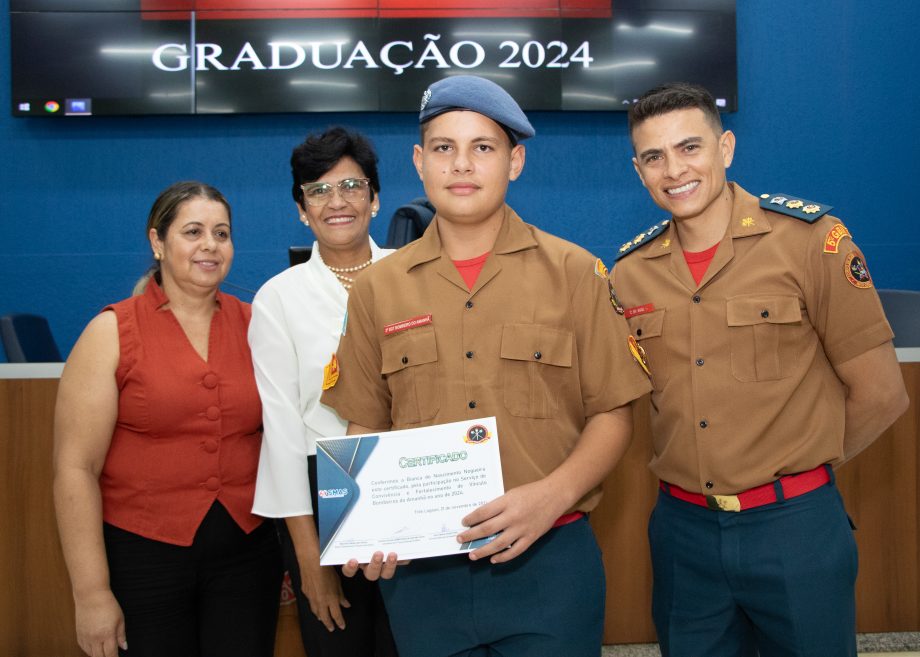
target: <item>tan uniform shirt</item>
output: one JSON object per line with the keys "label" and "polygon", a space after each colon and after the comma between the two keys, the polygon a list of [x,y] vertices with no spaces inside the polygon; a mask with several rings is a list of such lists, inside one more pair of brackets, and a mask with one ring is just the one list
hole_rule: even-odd
{"label": "tan uniform shirt", "polygon": [[733,184],[734,198],[731,222],[699,286],[695,283],[686,263],[674,222],[660,235],[621,259],[610,274],[633,334],[646,351],[653,380],[652,423],[654,454],[650,467],[659,478],[688,490],[708,494],[733,494],[775,480],[780,475],[805,471],[840,459],[843,454],[845,389],[833,367],[890,340],[893,336],[866,270],[862,282],[849,270],[866,262],[849,237],[839,238],[839,220],[826,215],[814,223],[761,209],[759,200]]}
{"label": "tan uniform shirt", "polygon": [[[612,309],[607,279],[596,268],[597,260],[583,249],[526,224],[508,207],[494,247],[471,292],[442,248],[436,219],[421,238],[376,264],[357,280],[349,298],[347,326],[338,348],[339,378],[335,386],[323,393],[322,402],[334,408],[342,418],[373,429],[401,429],[496,415],[505,488],[509,489],[544,478],[569,456],[589,416],[622,406],[649,391],[648,378],[629,354],[627,323]],[[574,509],[590,511],[601,497],[599,487],[583,497]]]}

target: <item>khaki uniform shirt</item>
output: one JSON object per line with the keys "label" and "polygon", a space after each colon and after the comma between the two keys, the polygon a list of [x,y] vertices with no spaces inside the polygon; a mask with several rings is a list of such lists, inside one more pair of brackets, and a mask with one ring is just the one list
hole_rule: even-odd
{"label": "khaki uniform shirt", "polygon": [[[585,250],[526,224],[508,207],[494,247],[470,291],[448,255],[442,249],[436,219],[420,238],[372,267],[356,281],[349,297],[347,323],[337,354],[340,374],[336,384],[324,393],[322,402],[334,408],[342,418],[373,429],[402,429],[496,415],[505,488],[509,489],[544,478],[569,456],[590,416],[623,406],[650,390],[647,377],[629,352],[627,323],[612,309],[605,267]],[[590,511],[601,497],[599,487],[583,497],[573,509]]]}
{"label": "khaki uniform shirt", "polygon": [[[848,236],[840,237],[839,220],[827,215],[812,223],[760,208],[759,200],[733,184],[734,198],[731,222],[699,286],[695,283],[686,263],[674,222],[661,234],[618,261],[611,276],[633,334],[646,352],[653,382],[652,419],[654,454],[650,467],[659,478],[690,491],[708,494],[734,494],[780,477],[840,460],[843,454],[845,388],[833,368],[893,338],[859,250]],[[863,271],[854,276],[850,265]]]}

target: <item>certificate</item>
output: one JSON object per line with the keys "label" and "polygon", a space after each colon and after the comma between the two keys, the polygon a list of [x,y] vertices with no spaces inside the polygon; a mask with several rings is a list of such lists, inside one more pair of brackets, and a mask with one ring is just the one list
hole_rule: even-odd
{"label": "certificate", "polygon": [[318,522],[322,566],[342,564],[353,558],[367,563],[375,551],[395,552],[401,560],[464,553],[488,542],[493,536],[462,544],[455,537],[466,528],[460,522],[470,512],[504,493],[496,420],[489,417],[414,429],[317,439]]}

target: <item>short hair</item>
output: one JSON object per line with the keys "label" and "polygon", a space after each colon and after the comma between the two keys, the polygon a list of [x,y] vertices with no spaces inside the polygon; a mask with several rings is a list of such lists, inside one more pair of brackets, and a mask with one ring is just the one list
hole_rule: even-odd
{"label": "short hair", "polygon": [[363,135],[340,126],[334,126],[320,133],[309,134],[302,143],[295,147],[292,153],[290,162],[293,181],[292,194],[295,202],[303,208],[303,191],[301,187],[304,183],[316,181],[335,166],[342,158],[349,157],[355,161],[369,180],[370,192],[370,200],[373,200],[380,187],[377,165],[378,157],[370,140]]}
{"label": "short hair", "polygon": [[721,134],[723,129],[720,115],[714,99],[710,93],[702,86],[686,83],[668,83],[654,88],[644,93],[637,102],[630,106],[628,113],[628,128],[631,136],[638,125],[650,118],[679,110],[696,108],[701,110],[717,134]]}
{"label": "short hair", "polygon": [[[197,181],[181,181],[171,185],[160,193],[154,202],[148,215],[146,230],[147,236],[153,228],[159,239],[164,240],[182,205],[187,201],[199,198],[217,202],[223,205],[227,212],[228,222],[231,222],[232,215],[230,205],[222,193],[213,186]],[[160,273],[160,262],[156,259],[153,264],[138,281],[135,286],[133,294],[141,294],[145,289],[150,278],[154,277],[158,284],[162,284],[162,279]]]}

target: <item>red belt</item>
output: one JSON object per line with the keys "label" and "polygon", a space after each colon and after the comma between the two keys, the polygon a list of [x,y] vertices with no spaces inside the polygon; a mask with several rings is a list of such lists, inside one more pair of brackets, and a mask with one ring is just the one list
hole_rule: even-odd
{"label": "red belt", "polygon": [[576,511],[571,513],[565,514],[557,519],[552,526],[552,528],[560,527],[571,523],[581,518],[585,515],[584,512]]}
{"label": "red belt", "polygon": [[730,511],[736,512],[757,507],[778,501],[777,486],[781,487],[783,499],[793,498],[812,491],[829,482],[830,478],[828,466],[823,465],[809,471],[780,477],[778,481],[752,488],[735,495],[705,495],[687,491],[675,485],[661,481],[658,487],[667,494],[678,499],[715,510]]}

